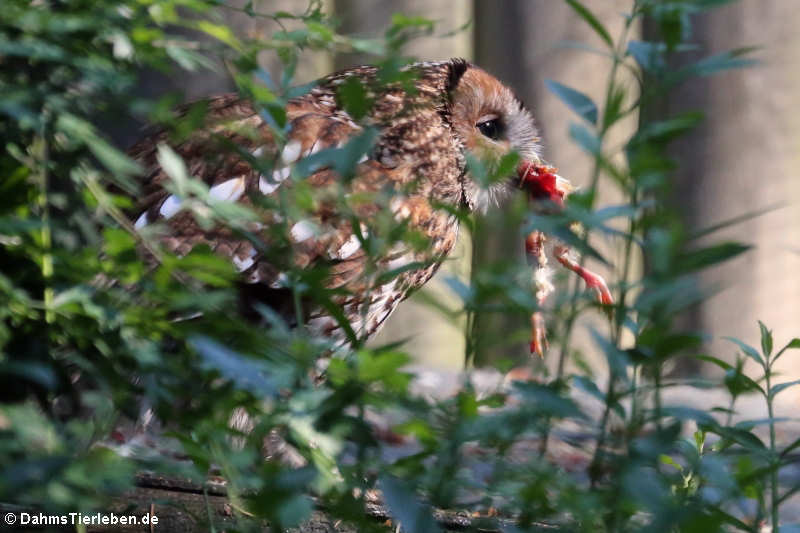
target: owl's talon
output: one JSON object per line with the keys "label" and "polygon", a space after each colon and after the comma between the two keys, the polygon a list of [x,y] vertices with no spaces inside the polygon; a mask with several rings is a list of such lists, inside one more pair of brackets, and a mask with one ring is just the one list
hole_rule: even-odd
{"label": "owl's talon", "polygon": [[587,270],[585,270],[584,275],[580,276],[584,279],[588,288],[593,288],[600,304],[609,306],[614,304],[614,299],[605,281],[602,277]]}
{"label": "owl's talon", "polygon": [[545,349],[546,351],[549,346],[546,336],[546,329],[544,319],[542,314],[539,310],[531,314],[531,320],[532,332],[530,346],[530,353],[534,355],[534,353],[543,358]]}
{"label": "owl's talon", "polygon": [[570,256],[570,248],[563,246],[556,249],[556,260],[566,268],[578,274],[584,281],[589,289],[593,289],[600,304],[605,305],[614,305],[613,297],[603,277],[582,266]]}

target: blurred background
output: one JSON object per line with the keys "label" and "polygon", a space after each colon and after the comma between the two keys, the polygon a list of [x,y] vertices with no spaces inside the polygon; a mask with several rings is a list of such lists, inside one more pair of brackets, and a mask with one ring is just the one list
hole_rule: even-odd
{"label": "blurred background", "polygon": [[[742,46],[758,46],[759,65],[693,81],[677,92],[673,101],[663,102],[664,111],[698,109],[707,115],[700,127],[673,147],[678,163],[673,198],[659,199],[680,205],[689,229],[699,229],[773,206],[773,210],[723,230],[715,238],[739,240],[755,246],[750,252],[704,275],[703,286],[718,293],[685,316],[685,328],[707,332],[709,352],[721,358],[733,358],[734,348],[719,337],[731,335],[757,345],[759,318],[775,331],[775,345],[783,345],[800,325],[800,115],[796,99],[800,89],[800,13],[792,2],[745,0],[696,18],[693,39],[700,55]],[[566,3],[549,0],[325,0],[326,8],[339,19],[341,33],[368,36],[381,35],[395,11],[436,20],[436,35],[414,41],[408,53],[430,61],[464,56],[511,86],[537,119],[547,159],[560,169],[560,173],[579,186],[588,183],[593,161],[568,137],[567,129],[574,116],[544,85],[548,78],[576,88],[602,103],[608,70],[608,58],[584,50],[600,44],[599,39]],[[464,322],[450,322],[413,296],[399,308],[375,343],[406,339],[409,352],[422,364],[440,368],[461,369],[464,359]],[[464,231],[454,255],[426,290],[456,309],[460,303],[441,281],[449,275],[468,281],[471,265],[514,254],[522,261],[522,241],[499,210],[482,219],[472,240]],[[221,67],[219,76],[198,73],[175,79],[146,72],[140,90],[151,95],[177,90],[187,100],[234,89]],[[297,82],[301,83],[366,60],[354,54],[327,55],[307,53],[298,67]],[[244,35],[266,35],[278,28],[273,21],[224,10],[225,21]],[[629,8],[628,1],[608,0],[592,4],[593,11],[614,36],[624,27],[621,13]],[[521,341],[517,346],[478,351],[478,363],[503,358],[524,361],[528,350]],[[299,11],[306,5],[302,0],[255,0],[252,4],[256,12]],[[587,313],[575,330],[575,349],[591,354],[585,319],[602,324],[600,313]],[[110,128],[119,144],[128,145],[138,137],[140,124],[117,124]],[[478,327],[499,331],[520,325],[496,319],[479,321]],[[624,143],[635,121],[614,128],[611,145]],[[600,206],[617,202],[613,190],[601,183]],[[263,65],[274,73],[279,68],[276,58],[264,54]],[[800,373],[789,357],[782,361],[787,374]],[[674,371],[686,374],[700,370],[689,362]],[[614,273],[592,264],[614,284]],[[649,28],[637,26],[633,31],[647,39]],[[231,0],[230,6],[245,6],[245,0]],[[555,349],[544,363],[553,366]],[[593,243],[604,251],[602,241]]]}

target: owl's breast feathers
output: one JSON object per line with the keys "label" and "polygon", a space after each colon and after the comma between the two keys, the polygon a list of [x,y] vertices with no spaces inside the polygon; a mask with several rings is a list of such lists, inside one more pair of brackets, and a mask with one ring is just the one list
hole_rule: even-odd
{"label": "owl's breast feathers", "polygon": [[[457,207],[464,201],[464,148],[448,123],[448,86],[452,73],[448,63],[426,65],[411,94],[397,87],[377,88],[376,70],[367,66],[328,76],[307,94],[291,101],[287,107],[288,136],[280,152],[267,125],[250,103],[230,94],[208,99],[204,128],[173,148],[185,161],[189,175],[208,184],[211,198],[238,202],[257,210],[260,220],[249,228],[269,246],[279,225],[288,237],[293,264],[301,268],[322,264],[330,267],[326,286],[343,290],[337,301],[357,334],[373,334],[407,293],[428,281],[455,243],[458,228],[456,216],[441,208],[441,204]],[[135,213],[137,230],[159,221],[169,228],[161,241],[172,252],[182,256],[201,243],[230,258],[249,286],[280,291],[286,285],[285,266],[268,262],[250,242],[224,226],[202,229],[189,211],[182,210],[184,200],[165,191],[162,184],[169,179],[157,160],[158,144],[170,142],[167,133],[161,131],[140,141],[128,152],[148,170],[142,181],[143,195]],[[312,211],[290,220],[264,205],[276,205],[280,190],[293,188],[292,172],[298,160],[327,148],[341,147],[367,127],[375,127],[379,133],[373,149],[357,163],[352,177],[345,179],[329,167],[319,168],[303,180],[320,193]],[[409,227],[426,235],[431,245],[420,251],[397,241],[384,255],[373,259],[380,272],[403,271],[393,279],[367,274],[367,257],[361,244],[373,229],[370,222],[388,209],[396,220],[406,221]],[[358,124],[338,105],[337,87],[353,76],[360,80],[372,102],[372,109]],[[321,310],[311,310],[307,322],[320,333],[336,338],[344,336],[338,323]],[[271,172],[262,174],[252,165],[253,157],[273,165]],[[344,198],[350,212],[341,214],[336,198]],[[350,222],[360,220],[360,239]],[[342,194],[323,194],[336,186]],[[420,268],[402,268],[417,263]]]}

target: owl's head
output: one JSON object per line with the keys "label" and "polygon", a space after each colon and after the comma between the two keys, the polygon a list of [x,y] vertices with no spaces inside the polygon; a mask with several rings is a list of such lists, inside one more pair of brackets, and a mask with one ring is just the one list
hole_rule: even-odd
{"label": "owl's head", "polygon": [[[449,110],[451,126],[467,150],[489,166],[511,151],[516,151],[524,162],[541,163],[539,139],[533,118],[510,89],[484,70],[459,59],[449,60]],[[484,188],[470,178],[465,185],[465,200],[470,209],[485,211],[489,205],[498,202],[520,183],[520,176],[514,173],[506,180]]]}

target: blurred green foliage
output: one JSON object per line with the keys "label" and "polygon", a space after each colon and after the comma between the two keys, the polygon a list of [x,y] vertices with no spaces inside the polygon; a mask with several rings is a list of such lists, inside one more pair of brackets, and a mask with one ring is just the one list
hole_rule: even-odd
{"label": "blurred green foliage", "polygon": [[[137,115],[167,129],[177,143],[203,122],[201,107],[179,120],[170,112],[173,99],[149,100],[137,95],[137,77],[144,68],[173,72],[210,68],[223,57],[241,94],[253,100],[279,140],[286,135],[286,101],[309,88],[292,86],[299,50],[356,51],[374,54],[382,82],[411,82],[402,45],[434,30],[432,21],[397,14],[382,40],[363,40],[340,35],[318,1],[301,13],[257,13],[249,3],[242,12],[296,25],[265,38],[244,39],[219,22],[219,9],[233,9],[217,0],[5,0],[0,15],[0,383],[0,502],[65,512],[97,510],[133,483],[133,474],[143,468],[202,480],[215,471],[227,479],[240,530],[255,529],[263,519],[280,528],[296,525],[310,516],[313,495],[332,515],[364,530],[383,529],[364,517],[366,490],[378,485],[391,512],[407,531],[435,531],[430,506],[485,511],[491,506],[517,522],[506,530],[537,531],[545,524],[567,531],[758,531],[765,519],[777,530],[779,506],[798,491],[781,485],[778,475],[800,443],[777,447],[774,397],[796,382],[775,383],[774,361],[800,346],[798,338],[775,352],[770,331],[761,325],[761,350],[735,340],[742,353],[762,369],[757,379],[743,374],[743,362],[696,355],[726,371],[720,383],[693,381],[688,384],[726,389],[731,403],[708,410],[663,404],[664,368],[674,357],[697,353],[702,335],[675,327],[680,312],[706,297],[693,280],[696,273],[746,251],[740,243],[697,244],[709,232],[689,233],[666,202],[673,167],[666,145],[702,120],[699,113],[657,117],[650,109],[680,82],[749,64],[741,49],[714,55],[674,71],[670,59],[690,49],[691,15],[724,2],[703,0],[634,0],[622,34],[614,38],[585,4],[567,2],[599,35],[611,67],[605,101],[597,104],[579,90],[551,81],[546,84],[580,119],[569,126],[572,138],[596,161],[589,188],[574,196],[562,215],[532,216],[523,202],[511,203],[509,215],[568,240],[585,255],[602,259],[590,244],[591,235],[603,234],[619,245],[610,329],[593,333],[599,351],[606,355],[609,379],[566,372],[575,317],[594,306],[578,285],[557,303],[552,326],[561,340],[558,372],[545,383],[517,382],[505,393],[484,397],[467,382],[456,396],[431,402],[410,394],[402,346],[367,347],[350,327],[351,346],[330,362],[324,383],[315,383],[317,360],[332,347],[261,308],[267,328],[230,317],[236,298],[233,266],[204,248],[178,258],[161,249],[156,233],[134,231],[128,217],[141,169],[96,128],[98,117]],[[506,313],[527,317],[535,307],[526,266],[499,262],[474,273],[472,286],[449,282],[464,304],[459,314]],[[209,202],[205,186],[192,179],[177,154],[164,145],[158,158],[200,221],[228,226],[248,238],[244,227],[255,214],[240,206]],[[119,453],[104,445],[121,417],[136,420],[149,405],[187,461],[172,462],[165,456]],[[301,179],[317,164],[334,165],[345,177],[372,140],[369,130],[363,138],[297,165],[294,188],[272,207],[290,215],[304,212],[317,199]],[[565,421],[586,429],[582,446],[594,456],[570,476],[545,456],[556,426]],[[309,298],[343,320],[323,282],[325,272],[293,270],[288,280],[297,302]],[[359,237],[374,258],[398,240],[425,247],[419,236],[378,217],[379,230]],[[769,409],[769,419],[732,423],[736,399],[745,394],[762,394]],[[391,431],[413,441],[413,452],[393,457],[366,418],[391,420]],[[276,433],[301,457],[299,468],[262,458],[262,443]],[[365,115],[371,106],[363,86],[343,85],[340,99],[355,118]],[[639,128],[623,147],[607,146],[608,130],[632,113],[639,116]],[[622,190],[626,203],[593,209],[601,180]],[[265,49],[277,52],[285,68],[279,81],[258,67],[257,54]],[[629,31],[647,16],[661,29],[660,41],[631,41]],[[598,420],[573,395],[580,389],[603,406]],[[480,182],[489,185],[498,176],[471,159],[470,166]],[[237,413],[248,413],[251,427],[234,429],[229,421]],[[577,219],[588,230],[577,238],[568,228]],[[498,338],[520,340],[528,333],[498,332]],[[279,262],[285,247],[262,251]],[[635,261],[646,264],[644,276],[633,277]],[[764,424],[770,429],[767,443],[755,431]],[[141,256],[144,248],[157,260],[152,268]],[[469,338],[467,358],[483,339]],[[621,71],[634,75],[637,87],[622,80]],[[214,40],[197,41],[191,32],[206,34]],[[251,163],[260,170],[269,164],[256,158]],[[623,344],[624,331],[635,341]]]}

